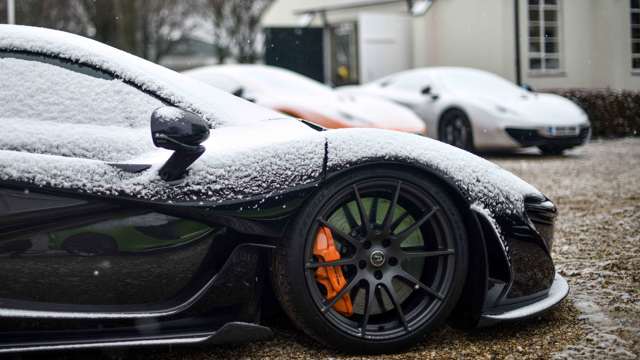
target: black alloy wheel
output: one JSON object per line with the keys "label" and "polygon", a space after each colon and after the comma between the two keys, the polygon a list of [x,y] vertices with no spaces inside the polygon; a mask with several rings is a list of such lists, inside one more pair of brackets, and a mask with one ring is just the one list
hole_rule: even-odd
{"label": "black alloy wheel", "polygon": [[[331,184],[317,194],[302,212],[276,253],[274,260],[274,287],[284,309],[297,325],[308,334],[324,343],[347,352],[379,353],[396,351],[410,345],[444,320],[455,306],[463,286],[467,263],[466,235],[460,214],[445,192],[440,186],[414,174],[393,170],[358,171]],[[317,234],[324,228],[330,229],[341,259],[323,263],[313,252]],[[333,298],[328,298],[326,287],[315,278],[318,268],[339,268],[347,282]],[[352,313],[346,314],[337,310],[336,303],[347,297],[352,304]]]}
{"label": "black alloy wheel", "polygon": [[441,118],[439,125],[439,140],[456,147],[469,151],[473,151],[473,138],[472,129],[468,117],[462,110],[456,109],[452,109],[444,113]]}

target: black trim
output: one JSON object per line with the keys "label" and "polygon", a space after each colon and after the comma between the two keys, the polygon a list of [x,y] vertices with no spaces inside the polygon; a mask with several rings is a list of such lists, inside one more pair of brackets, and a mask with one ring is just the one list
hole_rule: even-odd
{"label": "black trim", "polygon": [[523,147],[534,146],[540,146],[544,145],[564,148],[568,148],[578,146],[584,144],[588,138],[590,129],[588,126],[582,126],[577,136],[547,137],[540,135],[538,129],[505,128],[505,131],[517,142]]}

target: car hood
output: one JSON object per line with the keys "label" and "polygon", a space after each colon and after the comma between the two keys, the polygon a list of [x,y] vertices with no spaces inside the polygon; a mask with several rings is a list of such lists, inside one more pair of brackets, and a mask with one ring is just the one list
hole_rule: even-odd
{"label": "car hood", "polygon": [[499,97],[495,96],[485,95],[477,97],[476,101],[481,104],[492,106],[495,108],[499,106],[508,110],[507,115],[518,120],[509,125],[516,126],[543,127],[550,126],[569,126],[588,125],[588,120],[587,115],[582,111],[580,107],[568,99],[554,94],[538,93],[528,93],[524,92],[508,96],[503,96]]}

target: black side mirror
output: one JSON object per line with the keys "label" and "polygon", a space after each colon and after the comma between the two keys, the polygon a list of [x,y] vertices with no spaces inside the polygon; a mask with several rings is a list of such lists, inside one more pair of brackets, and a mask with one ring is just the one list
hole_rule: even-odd
{"label": "black side mirror", "polygon": [[431,94],[432,88],[431,90],[431,86],[427,86],[425,87],[421,90],[421,94],[426,95],[427,95]]}
{"label": "black side mirror", "polygon": [[520,86],[525,90],[529,92],[535,92],[535,90],[531,85],[527,84],[524,84]]}
{"label": "black side mirror", "polygon": [[173,150],[173,154],[160,170],[159,174],[162,179],[166,181],[174,181],[183,178],[186,173],[189,166],[204,153],[205,149],[201,144],[209,137],[209,129],[207,123],[197,114],[174,107],[167,106],[156,109],[151,116],[151,132],[154,145],[158,147]]}
{"label": "black side mirror", "polygon": [[244,98],[244,88],[242,87],[240,87],[236,89],[236,90],[232,92],[232,95],[242,98]]}

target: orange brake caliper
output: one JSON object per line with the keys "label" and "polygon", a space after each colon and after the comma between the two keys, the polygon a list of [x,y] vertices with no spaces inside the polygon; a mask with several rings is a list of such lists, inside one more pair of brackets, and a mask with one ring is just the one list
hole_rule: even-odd
{"label": "orange brake caliper", "polygon": [[[315,273],[316,281],[323,285],[327,291],[326,298],[330,300],[334,299],[339,291],[345,287],[347,283],[340,266],[324,266],[317,269]],[[329,262],[341,259],[341,256],[335,246],[333,237],[329,228],[325,227],[321,227],[316,237],[314,245],[313,254],[318,257],[321,262]],[[349,293],[344,295],[337,301],[333,307],[337,312],[350,317],[353,313],[352,304]]]}

